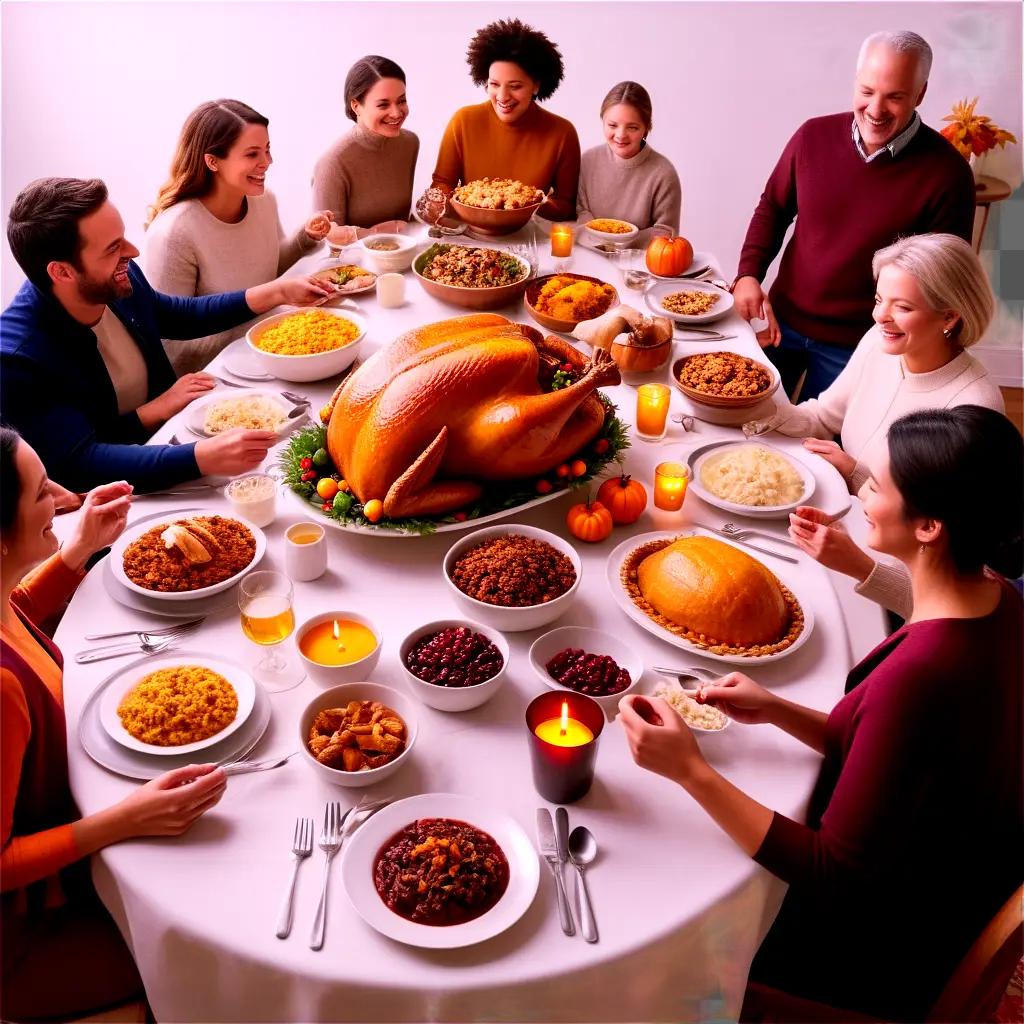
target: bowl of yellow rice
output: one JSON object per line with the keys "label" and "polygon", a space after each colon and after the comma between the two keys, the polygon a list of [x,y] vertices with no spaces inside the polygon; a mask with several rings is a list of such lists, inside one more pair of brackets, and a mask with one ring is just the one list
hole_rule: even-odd
{"label": "bowl of yellow rice", "polygon": [[355,360],[366,329],[364,319],[348,311],[325,308],[313,308],[288,311],[270,316],[251,327],[246,335],[247,343],[264,371],[282,380],[300,382],[321,380],[340,374]]}

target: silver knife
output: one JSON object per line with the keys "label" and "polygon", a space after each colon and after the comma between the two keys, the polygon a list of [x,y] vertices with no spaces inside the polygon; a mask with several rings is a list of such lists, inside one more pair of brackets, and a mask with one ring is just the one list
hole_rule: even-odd
{"label": "silver knife", "polygon": [[792,564],[799,564],[798,559],[782,553],[753,544],[748,541],[732,536],[714,528],[705,526],[702,524],[693,523],[692,525],[697,528],[704,529],[723,537],[735,543],[746,547],[763,554],[769,555]]}
{"label": "silver knife", "polygon": [[562,930],[568,936],[575,936],[575,928],[561,874],[561,867],[555,833],[550,811],[546,808],[538,808],[536,814],[537,836],[541,854],[548,863],[555,879],[558,908]]}

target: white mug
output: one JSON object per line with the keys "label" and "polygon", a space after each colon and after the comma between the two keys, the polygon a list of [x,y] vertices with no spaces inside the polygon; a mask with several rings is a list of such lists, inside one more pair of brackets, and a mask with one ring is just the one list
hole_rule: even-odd
{"label": "white mug", "polygon": [[324,527],[312,522],[302,522],[290,526],[285,533],[285,569],[288,576],[294,581],[312,581],[323,575],[327,567],[327,545]]}
{"label": "white mug", "polygon": [[399,307],[404,303],[405,287],[405,279],[400,273],[386,273],[378,276],[376,286],[376,292],[379,305],[383,308],[394,308]]}

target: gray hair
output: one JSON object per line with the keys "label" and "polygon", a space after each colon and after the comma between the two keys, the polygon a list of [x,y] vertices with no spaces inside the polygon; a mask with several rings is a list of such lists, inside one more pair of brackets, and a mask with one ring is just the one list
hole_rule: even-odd
{"label": "gray hair", "polygon": [[918,86],[922,88],[929,78],[933,56],[931,47],[923,37],[916,33],[908,30],[882,30],[869,35],[862,44],[859,52],[856,67],[859,72],[869,51],[875,46],[882,45],[897,53],[913,53],[917,58]]}
{"label": "gray hair", "polygon": [[960,318],[951,335],[953,341],[966,349],[981,339],[994,315],[995,301],[990,283],[982,265],[970,244],[958,236],[946,233],[928,233],[900,239],[893,244],[876,252],[872,261],[872,270],[876,281],[882,268],[891,265],[911,275],[919,286],[929,307],[936,312],[954,311]]}

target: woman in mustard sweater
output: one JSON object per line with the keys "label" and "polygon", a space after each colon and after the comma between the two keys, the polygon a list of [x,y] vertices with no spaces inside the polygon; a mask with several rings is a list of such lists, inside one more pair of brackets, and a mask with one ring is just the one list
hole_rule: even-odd
{"label": "woman in mustard sweater", "polygon": [[570,122],[541,108],[537,102],[551,97],[565,74],[560,51],[545,35],[517,19],[493,22],[477,32],[466,53],[473,83],[486,89],[487,102],[459,109],[449,123],[443,136],[432,183],[449,195],[457,185],[486,177],[515,179],[552,193],[540,212],[549,220],[575,220],[581,154],[577,132]]}
{"label": "woman in mustard sweater", "polygon": [[132,487],[122,481],[95,488],[85,498],[76,530],[60,548],[52,530],[56,493],[68,494],[50,483],[38,455],[12,430],[0,427],[0,587],[0,726],[2,730],[0,792],[2,904],[2,1012],[5,1020],[77,1017],[141,994],[142,988],[135,966],[117,928],[92,889],[85,857],[113,843],[133,837],[180,834],[222,797],[226,783],[224,772],[212,764],[183,767],[160,776],[111,807],[83,818],[75,806],[69,787],[61,653],[40,629],[40,624],[57,613],[84,577],[85,562],[124,531]]}

